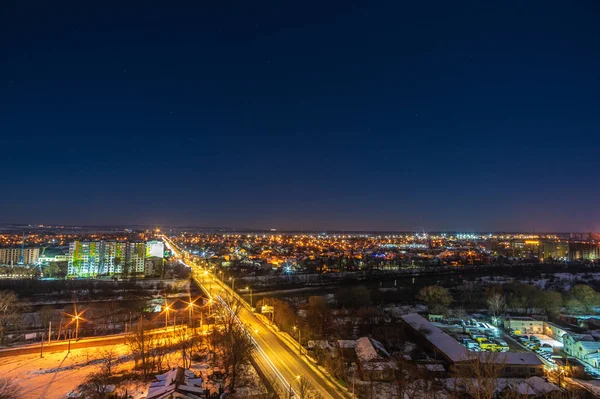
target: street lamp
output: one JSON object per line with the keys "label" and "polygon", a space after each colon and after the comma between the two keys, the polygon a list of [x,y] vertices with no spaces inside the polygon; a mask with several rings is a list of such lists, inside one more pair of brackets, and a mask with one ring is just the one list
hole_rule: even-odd
{"label": "street lamp", "polygon": [[298,333],[298,337],[299,349],[299,354],[302,355],[301,335],[301,329],[298,327],[297,326],[293,326],[293,330],[296,331],[297,329]]}
{"label": "street lamp", "polygon": [[193,320],[193,308],[197,299],[196,299],[193,301],[192,302],[191,295],[188,291],[189,302],[188,303],[189,319],[189,323],[193,329],[194,325]]}
{"label": "street lamp", "polygon": [[79,322],[81,320],[85,321],[85,320],[82,316],[85,312],[87,309],[82,310],[84,311],[78,312],[76,305],[74,303],[74,314],[69,314],[67,313],[68,316],[71,316],[71,322],[68,324],[75,322],[76,326],[76,335],[75,339],[78,340]]}
{"label": "street lamp", "polygon": [[79,321],[80,318],[79,315],[76,315],[74,318],[74,319],[76,323],[76,340],[78,340]]}
{"label": "street lamp", "polygon": [[250,305],[252,309],[253,306],[253,294],[252,289],[248,286],[246,286],[246,290],[248,291],[249,289],[250,295]]}
{"label": "street lamp", "polygon": [[168,315],[170,308],[169,304],[165,305],[165,310],[164,308],[165,314],[165,330],[167,330],[168,326]]}

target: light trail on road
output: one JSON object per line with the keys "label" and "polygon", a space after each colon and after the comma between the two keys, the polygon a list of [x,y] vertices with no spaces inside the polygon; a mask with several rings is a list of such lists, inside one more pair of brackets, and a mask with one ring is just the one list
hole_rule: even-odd
{"label": "light trail on road", "polygon": [[257,352],[267,365],[271,374],[275,377],[284,390],[286,396],[291,393],[294,397],[298,397],[293,386],[300,376],[305,378],[322,397],[339,399],[349,397],[299,357],[297,353],[282,342],[277,335],[263,324],[254,314],[247,303],[227,285],[223,283],[207,270],[195,264],[190,265],[184,262],[181,255],[184,252],[167,238],[163,236],[166,245],[178,257],[181,262],[192,270],[194,280],[207,295],[209,299],[215,298],[224,306],[233,312],[225,300],[218,294],[213,295],[205,285],[207,279],[215,284],[219,288],[238,300],[241,306],[236,316],[238,322],[242,325],[254,344]]}

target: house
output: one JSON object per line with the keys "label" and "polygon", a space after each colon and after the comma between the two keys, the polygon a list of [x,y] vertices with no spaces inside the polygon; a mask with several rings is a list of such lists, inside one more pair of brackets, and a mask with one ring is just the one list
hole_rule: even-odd
{"label": "house", "polygon": [[157,381],[151,383],[147,395],[147,399],[165,399],[178,398],[185,399],[189,398],[192,399],[207,395],[202,388],[203,383],[202,378],[196,378],[193,371],[177,367],[165,373],[156,376]]}
{"label": "house", "polygon": [[428,320],[431,322],[442,322],[444,318],[444,315],[438,314],[428,314]]}
{"label": "house", "polygon": [[583,362],[592,367],[600,369],[600,342],[594,340],[594,337],[590,334],[571,334],[573,333],[564,335],[564,349],[566,353]]}
{"label": "house", "polygon": [[366,337],[361,337],[356,342],[355,348],[358,368],[362,380],[371,381],[389,381],[393,380],[397,369],[396,363],[392,360],[390,355],[379,341]]}
{"label": "house", "polygon": [[530,317],[507,317],[504,321],[504,328],[514,331],[517,334],[544,334],[544,321],[534,319]]}
{"label": "house", "polygon": [[356,340],[337,340],[336,346],[340,355],[344,361],[348,361],[350,359],[355,359],[355,352]]}
{"label": "house", "polygon": [[508,385],[503,391],[509,396],[511,396],[508,392],[518,395],[521,398],[532,398],[530,399],[539,398],[563,398],[564,396],[560,388],[553,384],[538,376],[534,376]]}
{"label": "house", "polygon": [[568,354],[577,358],[579,358],[581,345],[577,345],[581,342],[595,342],[594,337],[590,334],[582,334],[568,333],[563,336],[564,347],[564,351]]}
{"label": "house", "polygon": [[439,328],[417,314],[409,314],[400,317],[408,326],[408,332],[411,337],[412,341],[424,348],[434,359],[444,360],[448,367],[465,368],[471,367],[475,360],[485,363],[492,362],[502,365],[499,377],[526,378],[533,376],[543,376],[544,372],[543,362],[534,353],[508,352],[492,354],[471,352],[457,341]]}
{"label": "house", "polygon": [[568,324],[561,321],[555,323],[546,321],[544,324],[544,334],[564,344],[564,339],[565,334],[576,332],[582,329],[573,326],[569,326]]}

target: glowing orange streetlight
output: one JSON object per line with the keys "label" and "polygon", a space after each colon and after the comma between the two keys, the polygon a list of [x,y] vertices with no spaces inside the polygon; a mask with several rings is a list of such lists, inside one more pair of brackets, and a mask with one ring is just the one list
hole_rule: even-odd
{"label": "glowing orange streetlight", "polygon": [[79,322],[81,320],[85,321],[86,320],[82,316],[85,312],[88,309],[84,309],[82,312],[78,312],[76,304],[74,304],[74,314],[71,314],[67,313],[68,316],[71,316],[71,321],[69,324],[73,322],[77,323],[76,324],[76,340],[78,340]]}
{"label": "glowing orange streetlight", "polygon": [[168,314],[171,308],[167,303],[164,308],[165,316],[165,331],[168,327]]}

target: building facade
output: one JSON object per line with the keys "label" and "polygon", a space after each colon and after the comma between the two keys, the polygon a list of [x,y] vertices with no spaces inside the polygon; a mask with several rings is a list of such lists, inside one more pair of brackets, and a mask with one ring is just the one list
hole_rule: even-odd
{"label": "building facade", "polygon": [[40,248],[30,248],[12,247],[10,248],[0,248],[0,265],[16,265],[20,264],[21,254],[23,252],[23,265],[31,265],[36,264],[39,258]]}
{"label": "building facade", "polygon": [[564,240],[546,240],[541,240],[540,245],[540,261],[561,260],[567,258],[569,254],[569,245],[568,241]]}
{"label": "building facade", "polygon": [[75,241],[70,244],[68,266],[68,275],[76,277],[92,277],[102,275],[113,275],[117,274],[125,276],[140,275],[144,275],[146,252],[146,243],[142,242],[93,241]]}
{"label": "building facade", "polygon": [[570,241],[569,244],[569,258],[574,261],[581,260],[596,260],[600,258],[600,248],[598,243],[593,241]]}
{"label": "building facade", "polygon": [[544,322],[540,320],[536,320],[530,317],[509,317],[504,320],[504,328],[510,330],[515,331],[516,334],[544,334]]}

